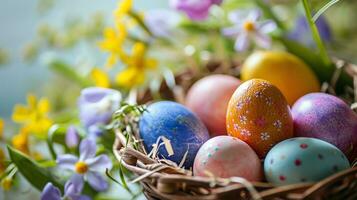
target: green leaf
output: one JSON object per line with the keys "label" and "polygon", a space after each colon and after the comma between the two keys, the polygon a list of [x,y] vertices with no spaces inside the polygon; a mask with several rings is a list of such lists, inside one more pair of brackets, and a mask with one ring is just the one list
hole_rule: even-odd
{"label": "green leaf", "polygon": [[65,141],[65,137],[67,129],[67,127],[61,126],[56,130],[54,131],[52,137],[52,141],[55,143],[62,144],[60,145],[66,146]]}
{"label": "green leaf", "polygon": [[79,75],[73,68],[73,66],[71,66],[64,62],[59,60],[54,60],[50,62],[49,65],[51,69],[64,77],[77,83],[81,86],[84,87],[90,86],[90,81]]}
{"label": "green leaf", "polygon": [[332,0],[330,1],[326,4],[319,10],[316,13],[313,17],[314,18],[312,18],[315,23],[319,17],[331,7],[335,4],[339,2],[341,0]]}
{"label": "green leaf", "polygon": [[96,197],[94,196],[98,195],[98,191],[97,193],[94,189],[92,189],[90,185],[86,182],[84,185],[84,187],[82,193],[87,195],[91,197]]}
{"label": "green leaf", "polygon": [[115,140],[115,132],[114,134],[111,130],[107,130],[103,129],[103,133],[100,138],[100,143],[104,146],[106,150],[111,152],[112,150],[113,145]]}
{"label": "green leaf", "polygon": [[122,166],[121,161],[120,159],[119,164],[119,176],[122,183],[123,188],[131,194],[133,194],[133,193],[128,186],[126,180],[125,181],[124,170],[125,168]]}
{"label": "green leaf", "polygon": [[331,65],[331,63],[332,63],[328,54],[325,46],[322,40],[317,27],[314,21],[313,22],[310,6],[307,0],[302,0],[303,7],[305,12],[305,16],[311,31],[312,37],[314,41],[315,42],[321,58],[326,65]]}
{"label": "green leaf", "polygon": [[63,184],[57,181],[57,179],[52,175],[48,169],[42,167],[37,163],[19,151],[9,146],[7,146],[8,152],[9,152],[10,158],[12,161],[17,167],[20,173],[27,179],[29,183],[39,190],[41,191],[48,182],[50,182],[61,190],[63,191]]}
{"label": "green leaf", "polygon": [[214,32],[219,33],[222,25],[221,23],[215,23],[211,22],[202,23],[194,22],[187,20],[182,20],[184,21],[180,22],[179,27],[184,29],[190,32],[197,33],[201,33]]}

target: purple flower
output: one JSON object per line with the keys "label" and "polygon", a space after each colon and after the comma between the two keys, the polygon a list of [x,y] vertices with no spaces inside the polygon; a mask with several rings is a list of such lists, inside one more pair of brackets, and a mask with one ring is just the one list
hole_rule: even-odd
{"label": "purple flower", "polygon": [[73,126],[69,126],[66,133],[65,140],[66,145],[70,148],[73,148],[77,146],[79,142],[79,138],[80,139],[76,128]]}
{"label": "purple flower", "polygon": [[169,38],[172,34],[172,29],[177,25],[179,20],[178,16],[174,13],[167,10],[154,10],[150,11],[146,11],[144,20],[146,24],[155,37],[162,37]]}
{"label": "purple flower", "polygon": [[217,5],[221,4],[222,0],[170,0],[170,4],[173,8],[186,13],[190,19],[200,21],[198,20],[203,20],[207,18],[209,11],[209,10],[211,6],[216,4]]}
{"label": "purple flower", "polygon": [[232,27],[224,28],[222,31],[223,35],[230,37],[236,37],[236,39],[234,47],[236,51],[242,51],[246,50],[249,46],[252,39],[254,40],[257,45],[263,48],[270,48],[271,44],[271,39],[268,34],[276,29],[276,25],[273,21],[269,20],[264,21],[260,22],[258,21],[261,15],[260,10],[249,10],[251,11],[243,10],[232,11],[228,16],[230,21],[234,24]]}
{"label": "purple flower", "polygon": [[86,180],[92,188],[98,191],[103,191],[108,189],[108,183],[100,173],[105,171],[105,169],[112,169],[112,163],[107,155],[103,155],[95,156],[96,152],[96,144],[94,140],[88,139],[84,139],[80,144],[80,149],[79,147],[80,154],[79,158],[73,155],[69,154],[62,155],[58,156],[57,161],[58,167],[71,170],[75,172],[71,178],[72,183],[77,187],[83,184],[84,180]]}
{"label": "purple flower", "polygon": [[64,196],[62,197],[60,190],[51,183],[50,182],[45,185],[41,194],[41,200],[60,200],[64,199],[79,200],[91,200],[91,198],[85,195],[81,195],[82,190],[83,188],[83,184],[79,183],[74,183],[70,180],[66,182],[64,190]]}
{"label": "purple flower", "polygon": [[86,88],[82,90],[81,95],[78,102],[80,115],[79,116],[81,121],[85,128],[89,129],[90,126],[96,126],[105,124],[109,123],[115,110],[119,109],[121,98],[121,94],[116,90],[97,87],[89,87],[91,88]]}
{"label": "purple flower", "polygon": [[[292,32],[288,35],[289,38],[304,44],[308,46],[313,46],[314,44],[310,28],[306,19],[305,16],[301,16],[297,18],[295,23],[295,27]],[[322,40],[326,42],[331,42],[332,38],[332,35],[330,27],[325,17],[321,16],[316,20],[316,25],[317,27]]]}

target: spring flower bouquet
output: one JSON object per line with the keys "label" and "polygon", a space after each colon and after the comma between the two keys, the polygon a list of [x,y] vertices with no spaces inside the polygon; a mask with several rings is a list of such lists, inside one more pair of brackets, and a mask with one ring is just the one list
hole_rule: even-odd
{"label": "spring flower bouquet", "polygon": [[[219,96],[221,89],[209,94],[204,94],[204,90],[228,82],[222,78],[193,91],[189,88],[198,80],[212,74],[223,74],[236,78],[232,83],[234,88],[244,81],[256,78],[267,80],[277,87],[286,98],[281,104],[293,106],[298,99],[308,93],[322,92],[337,96],[354,109],[356,96],[356,66],[350,63],[356,58],[349,55],[357,49],[341,47],[342,42],[335,38],[336,30],[329,23],[345,20],[338,14],[350,15],[350,29],[345,30],[345,38],[355,36],[356,2],[329,1],[227,0],[170,0],[168,9],[138,11],[133,0],[120,0],[113,10],[109,23],[98,13],[89,22],[77,21],[59,30],[49,25],[41,25],[35,39],[24,48],[26,61],[41,60],[57,75],[46,86],[42,98],[28,93],[26,105],[18,104],[13,109],[12,119],[14,126],[5,124],[4,120],[0,120],[1,145],[0,150],[0,177],[5,199],[11,199],[11,191],[23,191],[24,183],[31,185],[29,191],[39,190],[36,197],[43,200],[132,199],[156,196],[147,194],[149,186],[140,187],[140,181],[161,170],[157,168],[139,179],[122,162],[123,157],[118,155],[116,140],[125,141],[129,147],[149,155],[148,159],[164,163],[176,169],[175,173],[190,176],[191,166],[184,165],[185,159],[190,159],[190,150],[178,150],[175,141],[166,137],[159,137],[153,147],[142,146],[143,140],[135,134],[139,130],[144,133],[146,129],[138,125],[141,115],[148,110],[146,103],[161,100],[170,100],[185,104],[196,113],[203,122],[205,134],[209,131],[211,136],[221,135],[225,130],[225,109],[223,120],[224,128],[220,129],[219,109],[221,105],[212,103],[201,112],[206,102],[212,100],[210,96]],[[236,131],[245,139],[253,133],[245,125],[250,122],[250,114],[237,116],[240,124],[226,125],[230,136],[234,136]],[[345,147],[332,139],[326,139],[341,150],[353,164],[357,134],[355,127],[350,140],[353,147]],[[65,55],[73,54],[73,49],[84,44],[86,50],[96,51],[92,55],[81,58],[68,59]],[[257,140],[265,142],[276,138],[268,131],[260,132]],[[289,123],[283,117],[273,122],[273,126],[282,131]],[[158,157],[158,147],[163,145],[169,156]],[[256,127],[265,126],[267,118],[255,120]],[[151,131],[159,130],[165,125],[147,120],[156,125]],[[183,151],[178,162],[169,157]],[[266,105],[272,105],[275,100],[274,96],[266,99]],[[207,109],[218,118],[205,118]],[[344,122],[338,121],[339,131],[344,128]],[[244,105],[238,103],[233,109],[243,109]],[[195,102],[198,96],[206,100],[199,103]],[[198,130],[201,122],[194,123],[194,128]],[[266,93],[254,92],[256,98]],[[183,123],[191,123],[196,119],[191,119],[187,122],[182,119]],[[204,194],[193,190],[189,194]],[[196,147],[192,138],[191,150]],[[248,139],[243,140],[255,149]],[[296,160],[296,166],[301,165],[301,160]],[[280,176],[280,181],[285,181],[286,176]],[[272,112],[281,109],[280,104]],[[56,52],[49,55],[47,51]],[[314,132],[310,126],[309,133]]]}

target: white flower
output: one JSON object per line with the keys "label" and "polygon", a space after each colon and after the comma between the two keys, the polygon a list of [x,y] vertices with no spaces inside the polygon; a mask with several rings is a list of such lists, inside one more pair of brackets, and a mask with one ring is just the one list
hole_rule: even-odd
{"label": "white flower", "polygon": [[276,29],[276,25],[273,21],[269,20],[264,21],[260,22],[258,21],[261,15],[260,10],[255,10],[245,11],[237,10],[229,13],[228,17],[230,21],[235,24],[231,27],[225,28],[222,31],[223,35],[230,37],[236,37],[236,41],[234,47],[236,51],[244,51],[249,47],[251,39],[254,39],[255,43],[259,46],[263,48],[270,48],[271,44],[271,38],[267,34],[275,30]]}
{"label": "white flower", "polygon": [[242,124],[246,124],[247,122],[247,117],[243,115],[239,116],[240,121]]}
{"label": "white flower", "polygon": [[270,135],[266,132],[262,132],[261,135],[261,140],[265,141],[269,139],[270,137]]}
{"label": "white flower", "polygon": [[280,130],[282,126],[282,122],[279,120],[277,120],[273,123],[274,127],[275,127],[279,130]]}
{"label": "white flower", "polygon": [[240,134],[247,137],[251,136],[251,134],[249,130],[243,129],[243,131],[242,129],[240,133],[242,133]]}
{"label": "white flower", "polygon": [[263,97],[263,93],[260,91],[257,91],[257,93],[256,91],[254,95],[256,95],[254,96],[258,98]]}
{"label": "white flower", "polygon": [[234,126],[233,124],[234,130],[238,131],[240,128],[238,124],[234,124]]}
{"label": "white flower", "polygon": [[242,109],[243,108],[243,104],[244,104],[241,100],[239,103],[238,101],[237,107],[236,105],[237,109]]}
{"label": "white flower", "polygon": [[269,106],[271,106],[273,103],[273,101],[271,97],[268,97],[264,100],[266,100],[266,104]]}

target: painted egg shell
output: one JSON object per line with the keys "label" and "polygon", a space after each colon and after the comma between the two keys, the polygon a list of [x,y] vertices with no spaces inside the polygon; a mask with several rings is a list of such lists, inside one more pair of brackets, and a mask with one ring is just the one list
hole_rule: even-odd
{"label": "painted egg shell", "polygon": [[228,103],[232,95],[240,83],[239,79],[232,76],[226,75],[211,75],[199,80],[192,86],[188,92],[186,99],[186,106],[196,113],[205,124],[209,131],[212,137],[214,136],[226,134],[226,114]]}
{"label": "painted egg shell", "polygon": [[347,104],[337,97],[323,93],[311,93],[300,98],[294,105],[292,109],[292,113],[294,121],[294,130],[295,136],[304,137],[311,137],[321,139],[334,145],[344,152],[351,160],[357,156],[357,115],[351,110]]}
{"label": "painted egg shell", "polygon": [[264,80],[258,79],[252,79],[241,84],[234,93],[230,100],[227,111],[227,126],[228,134],[244,141],[253,148],[260,158],[265,157],[266,153],[270,150],[272,146],[281,141],[293,136],[293,122],[289,107],[283,95],[275,86]]}
{"label": "painted egg shell", "polygon": [[292,54],[286,52],[274,51],[257,51],[250,55],[246,60],[243,65],[241,69],[241,77],[243,81],[248,80],[254,78],[258,78],[266,80],[270,82],[278,88],[286,98],[289,105],[293,105],[296,100],[306,94],[313,92],[318,92],[320,89],[320,85],[318,80],[313,71],[299,58]]}
{"label": "painted egg shell", "polygon": [[149,105],[146,112],[144,112],[139,121],[139,132],[145,148],[147,152],[150,152],[160,136],[164,136],[170,141],[174,154],[170,156],[163,144],[159,149],[158,154],[159,158],[163,158],[168,159],[178,164],[183,160],[186,152],[188,152],[183,166],[186,168],[192,168],[196,154],[202,144],[209,139],[208,131],[204,125],[196,115],[182,105],[175,102],[165,101],[161,101]]}
{"label": "painted egg shell", "polygon": [[217,177],[227,178],[235,176],[244,178],[250,181],[258,181],[262,179],[262,168],[260,160],[256,154],[249,145],[242,141],[234,137],[226,136],[218,136],[208,140],[208,141],[204,143],[198,152],[195,159],[193,171],[195,176],[206,176],[213,175]]}
{"label": "painted egg shell", "polygon": [[265,175],[268,181],[277,185],[281,185],[306,182],[314,182],[319,181],[335,173],[349,168],[350,166],[347,158],[339,149],[331,144],[321,140],[313,138],[300,137],[296,138],[292,138],[281,142],[274,146],[269,152],[264,162],[264,169]]}

